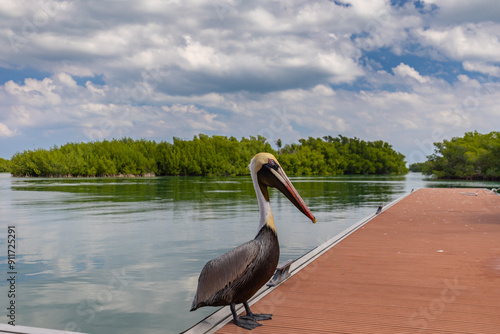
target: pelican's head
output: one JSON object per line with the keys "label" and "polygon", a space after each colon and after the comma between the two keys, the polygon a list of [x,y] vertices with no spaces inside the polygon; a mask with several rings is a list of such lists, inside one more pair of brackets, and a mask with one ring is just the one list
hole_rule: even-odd
{"label": "pelican's head", "polygon": [[280,191],[304,214],[314,223],[317,221],[288,178],[275,157],[269,153],[259,153],[252,158],[249,166],[254,182],[257,180],[260,190],[264,196],[265,200],[269,202],[269,196],[267,187],[274,187]]}

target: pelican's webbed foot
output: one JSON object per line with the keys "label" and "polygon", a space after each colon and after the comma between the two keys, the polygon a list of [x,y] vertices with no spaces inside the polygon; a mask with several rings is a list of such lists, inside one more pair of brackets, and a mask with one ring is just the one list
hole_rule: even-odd
{"label": "pelican's webbed foot", "polygon": [[239,318],[248,319],[250,319],[255,321],[270,320],[272,319],[272,314],[258,314],[251,312],[250,308],[247,302],[243,302],[246,312],[246,315]]}
{"label": "pelican's webbed foot", "polygon": [[243,316],[239,317],[242,319],[247,319],[257,321],[267,320],[271,320],[272,318],[272,314],[257,314],[251,313],[253,314],[247,314]]}
{"label": "pelican's webbed foot", "polygon": [[257,320],[246,316],[238,317],[235,310],[235,304],[230,304],[230,308],[233,315],[233,318],[234,324],[240,327],[248,330],[252,330],[257,327],[262,325],[254,320]]}
{"label": "pelican's webbed foot", "polygon": [[261,326],[263,325],[251,319],[246,319],[242,317],[238,317],[233,319],[235,325],[248,330],[252,330],[255,328],[259,326]]}

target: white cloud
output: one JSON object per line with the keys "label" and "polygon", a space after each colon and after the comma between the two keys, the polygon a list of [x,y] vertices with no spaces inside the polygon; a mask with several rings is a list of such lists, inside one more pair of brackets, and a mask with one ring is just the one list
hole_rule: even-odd
{"label": "white cloud", "polygon": [[11,111],[10,118],[9,116],[10,121],[18,127],[23,127],[30,126],[34,125],[32,119],[32,115],[36,113],[37,112],[31,111],[31,112],[27,110],[26,106],[22,105],[14,105],[16,106],[12,106]]}
{"label": "white cloud", "polygon": [[497,21],[500,16],[500,7],[497,0],[478,0],[474,1],[464,0],[426,0],[423,2],[427,5],[434,5],[438,7],[435,13],[435,21],[439,22],[443,25],[458,24],[465,22]]}
{"label": "white cloud", "polygon": [[477,72],[498,77],[500,77],[500,68],[499,66],[489,65],[485,63],[480,62],[476,62],[466,61],[463,64],[463,68],[468,71]]}
{"label": "white cloud", "polygon": [[69,74],[62,72],[55,75],[56,79],[66,86],[70,88],[75,88],[77,87],[77,83],[76,82]]}
{"label": "white cloud", "polygon": [[10,137],[15,135],[15,132],[9,129],[9,127],[3,123],[0,122],[0,137]]}
{"label": "white cloud", "polygon": [[355,43],[359,48],[370,51],[385,47],[391,49],[394,53],[398,54],[402,53],[406,43],[411,39],[409,32],[422,26],[424,20],[417,12],[406,7],[397,10],[386,6],[385,8],[373,13],[373,17],[365,22],[362,30],[367,34],[356,38]]}
{"label": "white cloud", "polygon": [[382,12],[388,11],[387,1],[383,0],[364,0],[360,1],[351,1],[352,6],[355,12],[359,15],[363,17],[367,17],[373,19],[374,15],[378,15]]}
{"label": "white cloud", "polygon": [[212,114],[202,109],[197,108],[195,105],[181,105],[177,104],[170,107],[166,106],[163,106],[160,108],[168,114],[173,114],[176,119],[175,124],[182,124],[192,130],[199,131],[215,131],[213,130],[225,131],[226,124],[217,120],[217,114]]}
{"label": "white cloud", "polygon": [[26,12],[26,8],[21,2],[14,0],[4,0],[0,9],[0,14],[4,16],[17,18],[21,18]]}
{"label": "white cloud", "polygon": [[186,45],[184,47],[180,47],[178,50],[180,58],[184,60],[186,64],[180,63],[179,65],[188,69],[204,69],[216,71],[217,70],[223,70],[221,67],[229,62],[228,58],[221,54],[218,54],[216,50],[209,46],[202,46],[199,42],[193,41],[191,36],[185,36]]}
{"label": "white cloud", "polygon": [[56,93],[54,91],[56,87],[53,83],[53,79],[47,78],[40,80],[26,78],[24,81],[24,85],[20,85],[12,81],[5,82],[5,91],[16,98],[20,102],[36,106],[47,105],[45,104],[56,105],[61,102],[61,97]]}
{"label": "white cloud", "polygon": [[427,83],[431,80],[427,77],[424,77],[419,74],[414,68],[407,65],[403,63],[400,63],[397,67],[393,68],[393,71],[395,75],[402,77],[410,77],[416,80],[420,83],[422,83],[420,84]]}
{"label": "white cloud", "polygon": [[470,60],[496,62],[500,62],[500,23],[485,22],[476,24],[468,23],[452,27],[439,27],[426,29],[422,28],[415,29],[415,33],[422,45],[435,48],[445,54],[449,58],[460,61]]}
{"label": "white cloud", "polygon": [[358,77],[364,74],[362,69],[357,66],[357,64],[350,59],[340,56],[335,53],[328,54],[318,54],[318,63],[324,71],[331,74],[331,82],[335,83],[350,82],[354,81]]}

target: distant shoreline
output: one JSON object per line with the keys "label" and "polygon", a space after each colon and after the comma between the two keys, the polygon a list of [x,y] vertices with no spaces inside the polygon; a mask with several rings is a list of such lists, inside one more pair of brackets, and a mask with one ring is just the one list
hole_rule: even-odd
{"label": "distant shoreline", "polygon": [[79,176],[104,177],[122,177],[182,175],[191,176],[226,176],[248,175],[248,163],[257,152],[267,152],[276,155],[282,167],[291,175],[392,174],[402,175],[408,172],[403,155],[393,149],[391,145],[380,140],[371,142],[356,138],[348,138],[344,136],[300,139],[298,144],[288,144],[282,147],[281,141],[277,141],[278,151],[274,150],[263,136],[239,139],[232,137],[200,135],[190,140],[184,140],[174,137],[173,143],[149,141],[144,139],[136,140],[125,138],[92,142],[68,143],[60,147],[55,146],[50,149],[36,149],[16,153],[9,162],[4,162],[8,170],[15,176],[66,177]]}
{"label": "distant shoreline", "polygon": [[126,174],[104,175],[100,175],[78,176],[74,176],[70,174],[64,175],[54,175],[42,176],[22,175],[17,175],[11,174],[12,177],[25,178],[134,178],[143,177],[147,178],[152,177],[156,177],[156,175],[152,173],[147,173],[143,174]]}
{"label": "distant shoreline", "polygon": [[[9,172],[0,172],[0,174],[10,174],[10,176],[17,178],[58,178],[77,179],[100,178],[149,178],[170,176],[173,177],[196,177],[205,176],[228,177],[239,177],[245,175],[155,175],[154,173],[136,174],[126,174],[104,175],[79,176],[67,175],[34,176],[28,175],[14,175]],[[462,178],[454,177],[437,177],[433,175],[429,177],[436,181],[471,181],[469,182],[478,181],[489,181],[491,182],[500,181],[500,178],[474,177],[466,177]],[[308,176],[306,177],[315,176],[358,176],[362,175],[371,176],[375,175],[380,176],[402,176],[404,175],[376,174],[352,174],[330,175],[316,175],[310,174],[308,175],[291,175],[294,176]],[[414,172],[410,171],[410,173],[419,173],[424,174],[420,172]]]}

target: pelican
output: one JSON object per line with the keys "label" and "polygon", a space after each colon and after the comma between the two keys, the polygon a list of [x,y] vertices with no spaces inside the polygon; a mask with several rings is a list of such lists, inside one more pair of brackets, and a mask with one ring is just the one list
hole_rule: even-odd
{"label": "pelican", "polygon": [[[274,156],[269,153],[259,153],[252,158],[249,167],[260,210],[260,222],[257,236],[253,239],[206,263],[199,276],[198,287],[192,305],[191,312],[203,306],[224,306],[229,305],[236,325],[249,330],[261,325],[256,321],[272,319],[272,314],[256,314],[251,312],[248,301],[272,276],[278,264],[280,250],[274,221],[269,200],[268,187],[273,187],[279,190],[304,214],[315,223],[316,219],[297,192]],[[246,316],[236,316],[235,304],[244,304]]]}

